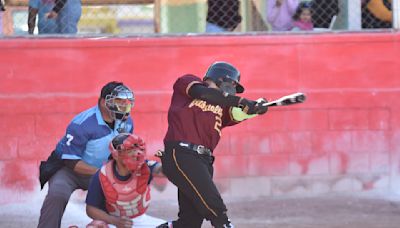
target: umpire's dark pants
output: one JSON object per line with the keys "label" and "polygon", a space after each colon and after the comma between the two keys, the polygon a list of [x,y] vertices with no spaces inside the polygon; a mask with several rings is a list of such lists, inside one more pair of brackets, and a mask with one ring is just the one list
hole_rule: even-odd
{"label": "umpire's dark pants", "polygon": [[179,146],[176,142],[167,142],[165,146],[165,153],[161,159],[164,173],[172,183],[178,187],[178,193],[179,209],[178,220],[173,222],[173,228],[200,228],[204,219],[210,220],[214,227],[222,227],[228,220],[226,213],[227,210],[219,192],[212,179],[213,175],[213,165],[214,157],[207,155],[201,155],[194,151],[184,147]]}
{"label": "umpire's dark pants", "polygon": [[76,173],[69,168],[63,167],[54,174],[49,181],[48,193],[43,203],[39,220],[38,228],[57,228],[61,227],[61,221],[66,207],[68,203],[69,199],[71,195],[76,189],[80,189],[87,190],[90,181],[91,175],[81,175]]}

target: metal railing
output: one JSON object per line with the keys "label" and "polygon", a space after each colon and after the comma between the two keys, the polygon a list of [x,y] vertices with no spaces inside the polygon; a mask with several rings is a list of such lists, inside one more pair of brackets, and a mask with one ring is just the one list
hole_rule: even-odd
{"label": "metal railing", "polygon": [[[399,10],[400,0],[82,0],[6,0],[2,0],[5,6],[6,11],[0,11],[0,19],[1,23],[0,32],[1,36],[19,36],[29,35],[29,26],[33,35],[65,34],[92,35],[121,35],[185,33],[226,32],[279,32],[302,31],[331,31],[335,30],[348,31],[359,31],[373,29],[385,29],[398,28],[399,22]],[[60,1],[64,3],[55,16],[51,13]],[[311,17],[311,23],[306,20]]]}

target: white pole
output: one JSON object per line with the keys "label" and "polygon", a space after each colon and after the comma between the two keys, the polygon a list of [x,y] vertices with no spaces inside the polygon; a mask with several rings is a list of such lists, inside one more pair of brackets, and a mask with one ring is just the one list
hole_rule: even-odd
{"label": "white pole", "polygon": [[400,28],[400,0],[392,0],[392,4],[393,20],[393,28],[398,29]]}
{"label": "white pole", "polygon": [[[350,30],[361,30],[361,15],[362,17],[361,10],[361,0],[348,0],[347,2],[348,28]],[[400,0],[394,0],[396,1],[400,1]]]}

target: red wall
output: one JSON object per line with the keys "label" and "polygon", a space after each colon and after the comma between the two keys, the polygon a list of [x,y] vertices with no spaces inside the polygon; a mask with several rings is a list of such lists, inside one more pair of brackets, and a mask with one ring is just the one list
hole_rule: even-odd
{"label": "red wall", "polygon": [[230,36],[217,36],[103,39],[0,39],[0,191],[12,196],[15,192],[38,191],[38,162],[46,158],[64,132],[67,124],[75,114],[95,104],[101,87],[110,80],[120,80],[132,87],[137,97],[133,113],[136,124],[136,132],[146,138],[150,152],[162,147],[162,139],[166,130],[166,113],[169,103],[174,79],[185,73],[193,73],[202,76],[213,61],[220,60],[231,62],[242,71],[242,83],[246,89],[245,96],[249,98],[265,97],[272,99],[300,90],[308,95],[307,102],[301,105],[270,109],[267,115],[247,121],[223,132],[223,138],[216,150],[216,178],[222,180],[263,176],[269,179],[271,193],[288,193],[293,186],[282,187],[276,180],[306,178],[321,180],[332,190],[339,179],[352,179],[351,184],[344,184],[343,189],[353,191],[378,188],[387,191],[395,190],[399,183],[400,121],[398,115],[400,108],[399,48],[400,33],[364,33],[362,34]]}

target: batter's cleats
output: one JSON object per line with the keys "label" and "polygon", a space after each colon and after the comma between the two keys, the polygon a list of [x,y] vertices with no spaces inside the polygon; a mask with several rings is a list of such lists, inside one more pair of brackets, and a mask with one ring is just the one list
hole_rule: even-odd
{"label": "batter's cleats", "polygon": [[173,228],[172,222],[168,222],[164,223],[156,227],[157,228]]}

